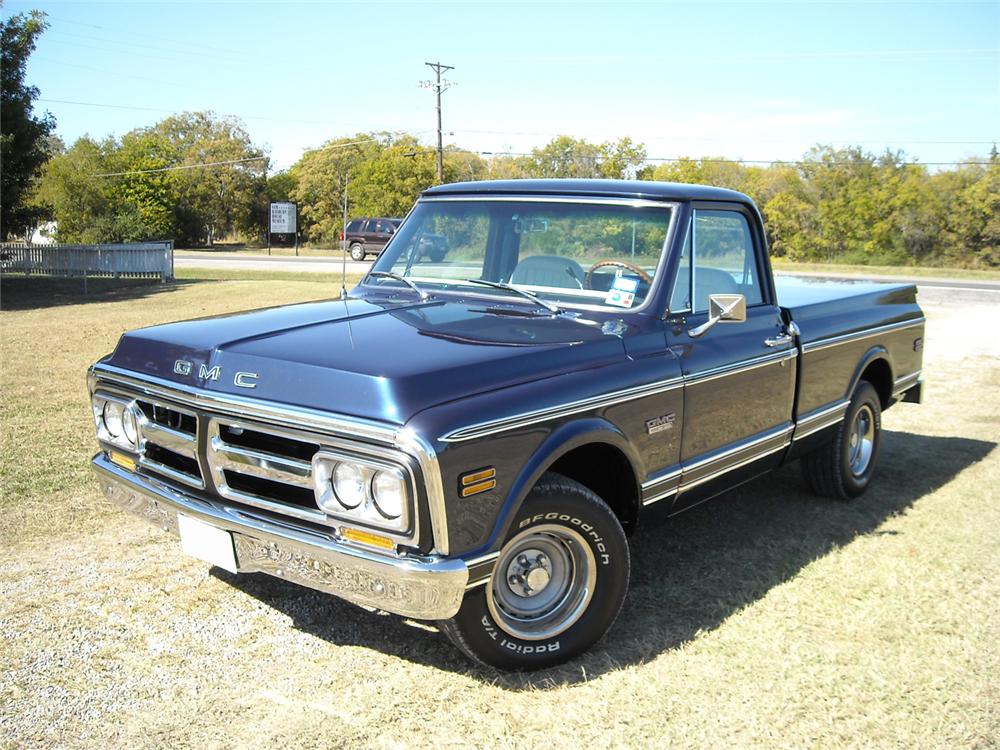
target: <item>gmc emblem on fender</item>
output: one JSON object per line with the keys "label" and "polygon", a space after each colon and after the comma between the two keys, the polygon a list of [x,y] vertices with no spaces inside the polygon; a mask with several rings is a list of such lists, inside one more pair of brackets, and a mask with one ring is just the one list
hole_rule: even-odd
{"label": "gmc emblem on fender", "polygon": [[665,431],[673,428],[675,420],[675,413],[670,413],[659,417],[651,419],[645,421],[647,432],[650,435]]}

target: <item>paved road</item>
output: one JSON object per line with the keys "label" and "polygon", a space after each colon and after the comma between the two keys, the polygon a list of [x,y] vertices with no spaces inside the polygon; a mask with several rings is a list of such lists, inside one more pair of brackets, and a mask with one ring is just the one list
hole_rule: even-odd
{"label": "paved road", "polygon": [[[273,256],[239,253],[184,253],[175,253],[175,268],[212,268],[232,270],[274,270],[298,272],[339,273],[342,269],[342,261],[333,257],[305,257]],[[359,262],[348,260],[346,264],[348,273],[364,273],[371,265],[371,261]]]}
{"label": "paved road", "polygon": [[[342,261],[332,257],[301,257],[273,256],[239,253],[206,253],[184,252],[175,254],[175,266],[179,268],[207,268],[329,273],[341,273]],[[778,275],[826,278],[864,279],[881,282],[914,283],[918,286],[922,299],[937,301],[969,301],[1000,302],[1000,281],[965,279],[950,279],[946,277],[914,277],[878,275],[862,276],[849,274],[806,272],[790,272],[782,269]],[[347,273],[364,273],[371,265],[371,261],[359,262],[348,260],[346,264]]]}

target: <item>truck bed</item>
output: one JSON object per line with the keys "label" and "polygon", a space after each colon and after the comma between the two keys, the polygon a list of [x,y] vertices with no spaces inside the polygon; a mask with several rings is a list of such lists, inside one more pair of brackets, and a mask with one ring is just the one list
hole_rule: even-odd
{"label": "truck bed", "polygon": [[919,319],[922,315],[916,303],[917,288],[912,284],[879,283],[863,280],[814,278],[776,275],[777,297],[781,306],[800,329],[800,342],[804,347],[824,340],[910,319]]}
{"label": "truck bed", "polygon": [[819,279],[783,276],[775,276],[778,296],[784,315],[798,326],[800,347],[797,413],[800,420],[846,403],[861,368],[874,357],[883,356],[889,364],[883,385],[884,393],[895,393],[898,389],[915,383],[919,376],[923,335],[923,315],[916,301],[917,290],[914,284],[889,284],[864,281]]}

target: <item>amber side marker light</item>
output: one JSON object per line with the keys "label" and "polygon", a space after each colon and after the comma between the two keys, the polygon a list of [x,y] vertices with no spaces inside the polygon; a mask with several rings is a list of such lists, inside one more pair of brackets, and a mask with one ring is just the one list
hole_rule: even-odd
{"label": "amber side marker light", "polygon": [[495,477],[496,473],[495,468],[490,467],[476,470],[461,476],[459,482],[459,492],[462,497],[466,497],[493,489],[496,485]]}
{"label": "amber side marker light", "polygon": [[348,540],[391,551],[395,548],[395,542],[391,539],[380,535],[357,529],[346,527],[342,527],[339,532],[343,538]]}
{"label": "amber side marker light", "polygon": [[114,451],[109,451],[108,455],[111,462],[133,472],[136,470],[136,464],[135,460],[128,456]]}

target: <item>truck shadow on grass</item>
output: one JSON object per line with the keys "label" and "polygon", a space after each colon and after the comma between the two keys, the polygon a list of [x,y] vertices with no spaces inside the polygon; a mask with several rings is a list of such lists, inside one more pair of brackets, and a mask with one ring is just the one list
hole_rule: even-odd
{"label": "truck shadow on grass", "polygon": [[176,291],[198,280],[174,280],[164,283],[154,279],[132,279],[92,278],[88,279],[85,293],[82,279],[76,278],[71,279],[44,277],[4,276],[0,281],[0,311],[20,311],[90,303],[115,302],[139,299]]}
{"label": "truck shadow on grass", "polygon": [[509,690],[541,689],[576,684],[619,668],[644,663],[721,625],[728,617],[765,596],[773,588],[793,578],[804,566],[861,536],[876,533],[885,520],[906,512],[914,503],[943,486],[968,467],[984,459],[997,443],[957,437],[938,437],[886,431],[876,480],[865,497],[851,504],[812,497],[802,487],[797,462],[680,515],[667,524],[641,531],[631,541],[633,561],[631,588],[622,612],[608,636],[585,654],[562,666],[533,673],[506,674],[473,665],[456,651],[444,636],[421,630],[401,618],[369,612],[332,597],[264,575],[234,576],[215,568],[212,574],[291,617],[296,627],[336,645],[362,645],[418,663],[465,674]]}

